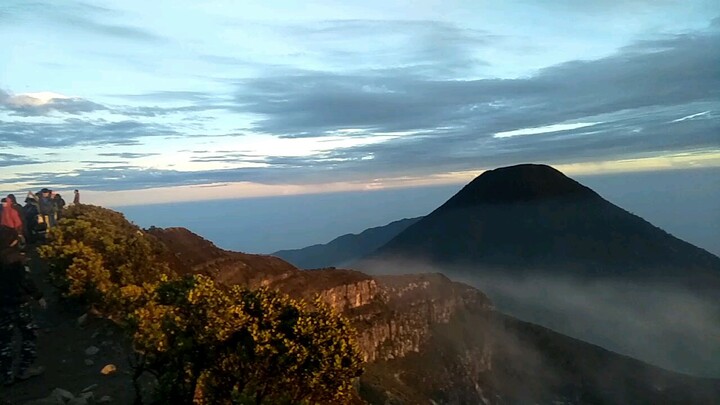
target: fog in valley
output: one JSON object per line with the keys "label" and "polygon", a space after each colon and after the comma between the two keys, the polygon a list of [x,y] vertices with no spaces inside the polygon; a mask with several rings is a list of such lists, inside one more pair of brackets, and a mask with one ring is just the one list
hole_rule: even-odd
{"label": "fog in valley", "polygon": [[652,283],[634,284],[621,279],[597,281],[578,280],[566,277],[540,276],[514,277],[496,270],[489,274],[483,274],[477,269],[447,269],[415,261],[365,262],[362,269],[374,274],[437,272],[445,274],[451,279],[474,286],[489,296],[497,310],[525,321],[536,323],[556,331],[600,346],[606,349],[671,370],[704,377],[720,377],[720,303],[673,286]]}

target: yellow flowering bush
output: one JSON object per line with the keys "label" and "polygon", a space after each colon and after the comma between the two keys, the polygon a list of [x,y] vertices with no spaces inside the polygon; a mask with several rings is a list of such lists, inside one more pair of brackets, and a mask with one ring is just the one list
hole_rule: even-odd
{"label": "yellow flowering bush", "polygon": [[157,378],[156,402],[160,403],[185,404],[340,404],[348,402],[353,396],[353,380],[361,374],[361,357],[348,322],[318,299],[312,302],[299,301],[269,289],[249,290],[236,286],[230,287],[219,285],[211,278],[203,275],[177,277],[160,258],[164,247],[155,239],[127,221],[119,213],[99,207],[83,205],[69,208],[60,223],[50,231],[48,244],[40,248],[40,255],[49,262],[52,274],[68,296],[83,299],[120,323],[130,334],[139,359],[134,378],[147,371]]}

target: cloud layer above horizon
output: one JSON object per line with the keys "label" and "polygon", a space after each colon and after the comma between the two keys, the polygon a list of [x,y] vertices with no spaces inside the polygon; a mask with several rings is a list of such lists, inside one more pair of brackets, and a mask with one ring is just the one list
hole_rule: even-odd
{"label": "cloud layer above horizon", "polygon": [[472,171],[525,162],[606,167],[608,162],[653,161],[656,167],[720,166],[720,5],[711,1],[633,1],[627,2],[511,1],[496,5],[479,2],[364,2],[362,7],[327,0],[308,4],[217,1],[102,2],[9,0],[0,5],[0,35],[6,39],[0,58],[0,193],[43,187],[111,191],[244,182],[271,186],[346,183],[362,186]]}

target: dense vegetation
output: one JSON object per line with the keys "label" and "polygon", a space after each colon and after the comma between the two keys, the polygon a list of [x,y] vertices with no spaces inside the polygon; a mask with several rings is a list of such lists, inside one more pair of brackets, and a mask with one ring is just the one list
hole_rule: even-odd
{"label": "dense vegetation", "polygon": [[57,227],[50,232],[48,243],[40,248],[40,255],[48,260],[53,278],[67,296],[81,300],[122,325],[131,336],[139,358],[135,378],[146,372],[157,378],[156,402],[161,403],[186,404],[261,404],[334,403],[348,402],[354,395],[353,380],[361,374],[361,358],[348,323],[318,299],[311,302],[297,301],[279,293],[265,289],[251,291],[237,286],[229,287],[217,284],[210,278],[201,274],[178,277],[160,259],[164,246],[155,239],[130,223],[120,213],[94,206],[82,205],[70,207]]}

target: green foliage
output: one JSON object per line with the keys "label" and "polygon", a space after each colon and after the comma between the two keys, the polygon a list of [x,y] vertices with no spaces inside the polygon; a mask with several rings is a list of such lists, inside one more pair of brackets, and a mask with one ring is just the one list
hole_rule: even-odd
{"label": "green foliage", "polygon": [[251,291],[237,287],[221,288],[206,276],[197,275],[159,285],[150,303],[134,312],[136,350],[144,354],[148,368],[159,377],[161,399],[181,403],[227,404],[254,403],[344,403],[352,396],[352,380],[361,374],[361,359],[347,321],[336,315],[323,303],[316,301],[310,305],[266,289]]}
{"label": "green foliage", "polygon": [[70,207],[59,225],[51,230],[48,244],[40,249],[41,255],[49,261],[54,276],[59,280],[67,295],[84,299],[124,325],[132,336],[135,349],[142,360],[134,377],[147,370],[158,379],[156,398],[159,403],[188,404],[284,404],[345,403],[353,396],[352,381],[361,374],[361,357],[347,320],[339,316],[318,299],[312,302],[298,301],[268,289],[251,290],[217,285],[210,277],[199,275],[177,278],[160,259],[164,247],[157,240],[126,221],[121,214],[95,206],[84,205]]}
{"label": "green foliage", "polygon": [[79,298],[96,306],[108,316],[120,319],[127,313],[127,308],[142,305],[142,291],[149,289],[162,279],[173,276],[166,264],[158,258],[164,247],[150,235],[145,233],[138,227],[128,222],[120,213],[92,205],[81,205],[68,208],[59,224],[50,230],[47,244],[39,249],[39,254],[49,262],[52,276],[60,285],[68,296]]}

